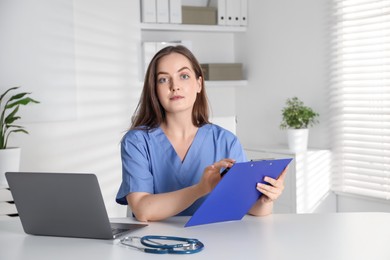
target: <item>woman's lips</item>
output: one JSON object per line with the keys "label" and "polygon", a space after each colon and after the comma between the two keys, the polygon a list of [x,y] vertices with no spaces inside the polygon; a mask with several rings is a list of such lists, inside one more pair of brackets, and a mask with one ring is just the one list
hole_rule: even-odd
{"label": "woman's lips", "polygon": [[183,96],[174,96],[170,98],[170,100],[174,100],[172,101],[177,100],[184,98]]}

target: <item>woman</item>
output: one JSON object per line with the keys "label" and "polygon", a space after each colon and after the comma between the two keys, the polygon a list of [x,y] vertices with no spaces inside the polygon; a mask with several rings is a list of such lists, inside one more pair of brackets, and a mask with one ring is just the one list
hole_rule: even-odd
{"label": "woman", "polygon": [[[246,161],[245,153],[237,137],[230,132],[208,121],[208,106],[202,70],[197,60],[189,50],[182,46],[169,46],[159,51],[152,59],[146,73],[142,95],[133,118],[131,128],[125,135],[121,144],[122,166],[122,182],[116,199],[119,204],[129,205],[136,218],[141,221],[156,221],[177,215],[192,215],[203,201],[205,197],[217,184],[221,180],[220,172],[225,168],[229,168],[236,162]],[[282,193],[285,171],[278,180],[266,177],[265,179],[270,185],[258,184],[257,189],[263,194],[248,213],[254,215],[267,215],[271,213],[273,202]]]}

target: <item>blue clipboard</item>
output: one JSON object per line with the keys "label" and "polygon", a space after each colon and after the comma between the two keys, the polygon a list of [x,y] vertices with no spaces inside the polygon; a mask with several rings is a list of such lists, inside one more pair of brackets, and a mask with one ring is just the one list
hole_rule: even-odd
{"label": "blue clipboard", "polygon": [[292,160],[291,157],[287,159],[279,159],[252,161],[235,163],[209,195],[185,225],[185,227],[228,221],[241,220],[259,198],[262,194],[256,188],[257,183],[264,183],[264,177],[267,176],[277,179],[283,171]]}

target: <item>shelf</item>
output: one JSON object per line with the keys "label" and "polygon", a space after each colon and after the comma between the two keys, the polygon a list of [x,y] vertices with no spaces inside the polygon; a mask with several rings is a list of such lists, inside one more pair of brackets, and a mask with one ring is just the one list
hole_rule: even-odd
{"label": "shelf", "polygon": [[168,24],[158,23],[160,24],[152,23],[141,23],[141,30],[145,30],[145,31],[149,30],[154,31],[152,30],[167,31],[189,31],[210,32],[244,32],[246,31],[246,27],[242,26],[230,26],[208,25],[200,25],[178,24]]}
{"label": "shelf", "polygon": [[12,214],[16,214],[17,212],[17,210],[15,204],[6,202],[0,202],[0,216]]}
{"label": "shelf", "polygon": [[13,201],[13,198],[10,190],[6,188],[1,188],[0,186],[0,202]]}

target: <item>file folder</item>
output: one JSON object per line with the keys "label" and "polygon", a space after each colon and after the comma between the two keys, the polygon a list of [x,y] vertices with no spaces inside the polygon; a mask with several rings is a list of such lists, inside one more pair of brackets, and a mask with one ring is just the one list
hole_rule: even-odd
{"label": "file folder", "polygon": [[257,183],[264,183],[264,177],[267,176],[277,179],[283,171],[292,160],[290,157],[286,159],[281,159],[252,161],[239,163],[235,163],[229,171],[225,175],[185,225],[185,227],[229,221],[241,220],[256,202],[262,194],[256,188]]}
{"label": "file folder", "polygon": [[156,0],[157,19],[157,23],[169,23],[169,1],[167,0]]}
{"label": "file folder", "polygon": [[226,25],[226,0],[216,0],[218,1],[217,4],[218,22],[219,25]]}
{"label": "file folder", "polygon": [[141,14],[142,22],[145,23],[155,23],[157,22],[156,5],[156,0],[141,0]]}
{"label": "file folder", "polygon": [[247,26],[248,22],[247,20],[248,10],[248,5],[247,7],[248,3],[247,0],[241,0],[240,3],[241,4],[240,9],[240,26]]}
{"label": "file folder", "polygon": [[181,0],[169,0],[169,22],[175,24],[181,24],[182,22],[182,13]]}
{"label": "file folder", "polygon": [[226,25],[233,26],[239,26],[240,24],[240,14],[241,16],[240,5],[241,5],[240,0],[226,0],[226,15],[227,19],[226,21]]}

